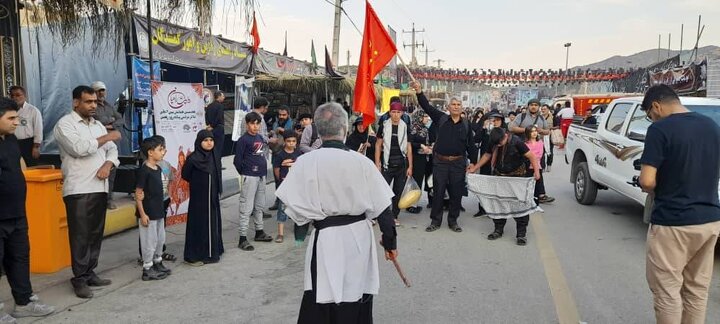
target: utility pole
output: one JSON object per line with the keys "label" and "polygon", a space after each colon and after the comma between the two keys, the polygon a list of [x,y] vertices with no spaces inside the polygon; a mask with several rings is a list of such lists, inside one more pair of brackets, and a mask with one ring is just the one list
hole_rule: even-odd
{"label": "utility pole", "polygon": [[347,50],[347,58],[346,73],[349,74],[350,70],[350,50]]}
{"label": "utility pole", "polygon": [[440,68],[441,68],[441,64],[446,61],[441,59],[437,59],[432,61],[437,63],[437,67]]}
{"label": "utility pole", "polygon": [[658,43],[657,58],[657,62],[660,62],[660,58],[661,44],[661,34],[659,34]]}
{"label": "utility pole", "polygon": [[342,8],[342,4],[343,0],[335,0],[335,11],[334,22],[333,35],[332,58],[333,62],[339,62],[339,45],[340,29]]}
{"label": "utility pole", "polygon": [[435,50],[430,50],[426,48],[425,50],[421,50],[419,51],[425,53],[425,64],[423,65],[428,66],[428,53],[433,52],[435,52]]}
{"label": "utility pole", "polygon": [[[684,24],[681,24],[681,31],[680,48],[680,54],[682,58],[683,41],[684,37]],[[682,60],[681,62],[680,61],[681,65],[683,64]]]}
{"label": "utility pole", "polygon": [[415,25],[413,22],[412,26],[412,30],[410,31],[404,31],[403,29],[403,33],[408,33],[412,34],[411,39],[411,43],[410,45],[404,44],[404,47],[411,47],[412,49],[412,57],[410,65],[413,66],[417,66],[416,49],[418,47],[424,46],[424,43],[417,43],[416,40],[416,34],[425,32],[425,30],[417,30],[415,29]]}

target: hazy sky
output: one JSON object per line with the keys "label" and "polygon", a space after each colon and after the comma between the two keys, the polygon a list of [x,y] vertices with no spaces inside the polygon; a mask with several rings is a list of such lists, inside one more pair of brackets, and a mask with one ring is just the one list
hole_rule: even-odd
{"label": "hazy sky", "polygon": [[[720,0],[508,0],[504,1],[466,0],[376,0],[371,2],[382,22],[398,31],[398,49],[408,63],[412,50],[401,45],[410,43],[410,34],[402,34],[402,30],[409,31],[414,21],[417,29],[425,29],[425,33],[418,34],[418,40],[426,43],[426,49],[435,50],[429,54],[430,65],[437,58],[445,60],[442,67],[465,68],[526,68],[565,68],[565,42],[571,42],[569,67],[592,63],[616,55],[627,55],[658,47],[658,35],[662,33],[662,46],[667,49],[668,33],[672,33],[671,48],[677,50],[680,46],[680,25],[685,24],[684,50],[694,46],[698,15],[702,13],[702,22],[706,26],[699,46],[720,45]],[[261,36],[261,47],[274,52],[283,52],[284,32],[288,32],[288,56],[310,60],[310,41],[314,39],[319,65],[324,63],[323,45],[331,52],[334,6],[325,0],[255,0],[258,4],[259,32]],[[224,3],[232,0],[217,0],[213,32],[235,40],[248,41],[248,35],[240,14],[235,15]],[[344,14],[341,23],[340,62],[335,65],[346,65],[346,51],[350,49],[350,64],[356,66],[362,37]],[[363,29],[365,6],[365,0],[345,0],[342,5],[359,29]],[[425,64],[425,54],[418,52],[418,63]]]}

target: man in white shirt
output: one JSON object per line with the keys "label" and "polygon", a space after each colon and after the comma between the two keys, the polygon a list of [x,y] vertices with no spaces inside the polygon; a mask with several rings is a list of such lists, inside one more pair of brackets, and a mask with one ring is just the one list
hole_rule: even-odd
{"label": "man in white shirt", "polygon": [[19,109],[18,112],[20,123],[15,132],[20,148],[23,159],[27,166],[32,166],[37,165],[40,154],[40,150],[43,140],[43,122],[41,114],[38,108],[26,102],[26,90],[20,86],[12,86],[10,89],[10,98],[17,103]]}
{"label": "man in white shirt", "polygon": [[300,324],[309,323],[372,323],[372,310],[373,296],[379,292],[379,273],[377,251],[371,220],[376,219],[382,232],[382,240],[386,259],[391,260],[397,258],[395,227],[390,209],[392,192],[379,171],[372,162],[363,155],[349,149],[343,144],[348,128],[347,114],[341,105],[334,103],[326,103],[317,108],[314,120],[319,134],[323,141],[322,148],[303,154],[293,165],[277,191],[278,198],[286,205],[285,211],[300,227],[312,222],[314,228],[306,254],[304,293],[298,320]]}
{"label": "man in white shirt", "polygon": [[[91,84],[91,87],[96,91],[97,99],[98,99],[96,111],[93,118],[102,124],[108,132],[113,130],[122,131],[124,124],[124,118],[106,99],[107,88],[104,82],[100,81],[96,81]],[[107,208],[114,211],[117,207],[113,200],[114,184],[116,173],[114,168],[108,178],[109,187],[108,192],[108,203]],[[116,146],[120,146],[120,141],[114,141]]]}
{"label": "man in white shirt", "polygon": [[87,86],[78,86],[73,91],[73,111],[61,118],[54,129],[54,136],[59,147],[64,180],[63,189],[63,199],[66,207],[73,275],[71,281],[76,295],[81,298],[92,298],[93,294],[89,287],[111,285],[111,280],[101,279],[93,272],[97,266],[103,237],[107,203],[108,183],[107,179],[113,168],[119,165],[117,146],[113,143],[122,137],[117,130],[107,131],[103,124],[93,118],[97,105],[97,96],[94,89]]}
{"label": "man in white shirt", "polygon": [[571,102],[566,100],[565,104],[565,108],[561,109],[555,116],[561,118],[560,124],[562,133],[566,139],[569,127],[573,120],[575,113],[574,109],[571,106]]}

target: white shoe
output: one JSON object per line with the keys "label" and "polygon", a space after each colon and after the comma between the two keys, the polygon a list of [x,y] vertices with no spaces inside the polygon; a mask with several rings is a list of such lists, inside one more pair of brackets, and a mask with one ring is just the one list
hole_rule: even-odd
{"label": "white shoe", "polygon": [[46,316],[54,312],[55,308],[52,306],[40,303],[40,302],[33,301],[24,306],[16,306],[14,311],[12,312],[12,316],[16,318],[29,317],[41,317]]}
{"label": "white shoe", "polygon": [[12,323],[16,323],[17,321],[15,318],[8,314],[4,312],[4,303],[0,303],[0,324]]}

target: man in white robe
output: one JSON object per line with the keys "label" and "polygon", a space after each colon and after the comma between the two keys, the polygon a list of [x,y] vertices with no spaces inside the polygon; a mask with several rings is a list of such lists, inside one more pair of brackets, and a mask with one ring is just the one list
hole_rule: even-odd
{"label": "man in white robe", "polygon": [[304,293],[298,323],[372,323],[372,301],[379,289],[379,277],[377,251],[371,220],[377,219],[381,230],[386,259],[390,260],[397,256],[395,227],[390,207],[393,194],[381,174],[372,162],[363,155],[348,149],[343,145],[348,127],[347,112],[337,103],[327,103],[317,108],[314,121],[324,145],[320,149],[304,154],[295,163],[275,194],[284,204],[287,215],[299,225],[313,223],[314,230],[311,234],[306,256],[304,282]]}

